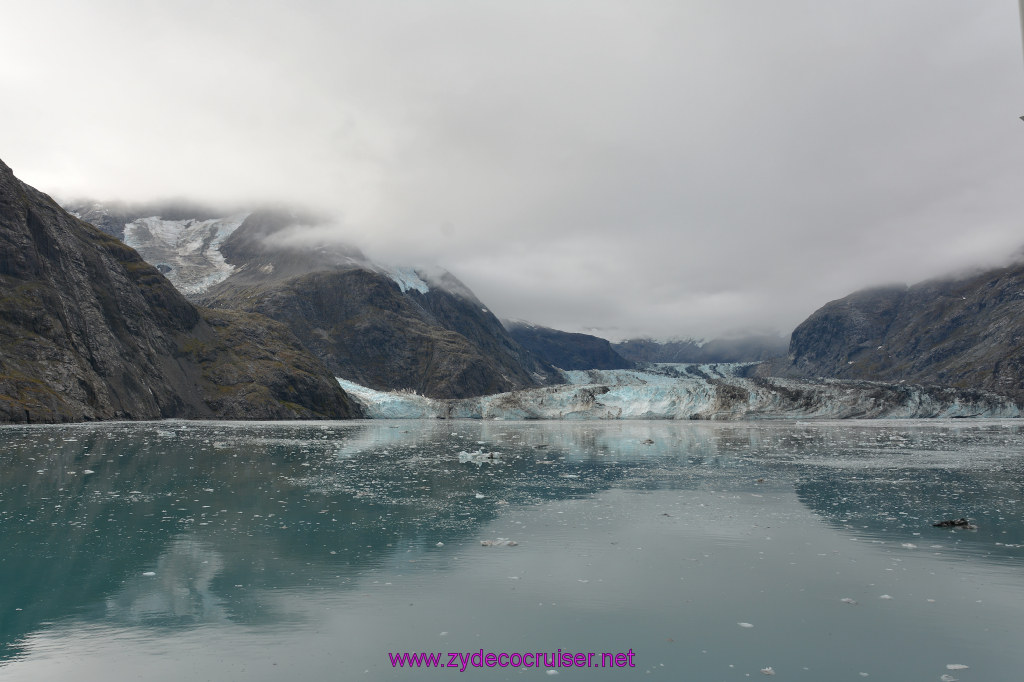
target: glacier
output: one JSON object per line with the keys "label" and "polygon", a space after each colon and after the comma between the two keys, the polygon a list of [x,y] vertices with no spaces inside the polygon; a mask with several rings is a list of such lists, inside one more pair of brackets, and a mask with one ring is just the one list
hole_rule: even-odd
{"label": "glacier", "polygon": [[[410,267],[395,267],[377,266],[376,270],[386,275],[398,284],[402,293],[412,290],[425,294],[429,292],[429,286],[419,275],[416,270]],[[368,263],[366,265],[372,269],[372,265]]]}
{"label": "glacier", "polygon": [[165,220],[157,216],[142,218],[125,224],[123,243],[133,248],[148,262],[154,264],[182,294],[187,296],[201,293],[225,279],[234,271],[234,267],[226,262],[220,250],[221,243],[241,225],[249,213],[238,213],[226,217],[203,220],[190,219],[182,220]]}
{"label": "glacier", "polygon": [[427,398],[410,391],[378,391],[339,377],[340,386],[360,404],[369,419],[448,419],[453,418],[515,420],[613,420],[617,419],[656,420],[700,419],[707,420],[895,418],[962,418],[967,417],[1020,418],[1021,410],[1011,399],[990,393],[949,388],[831,379],[812,381],[773,377],[746,377],[755,363],[695,365],[653,365],[640,370],[590,370],[562,371],[565,384],[472,398],[443,400]]}

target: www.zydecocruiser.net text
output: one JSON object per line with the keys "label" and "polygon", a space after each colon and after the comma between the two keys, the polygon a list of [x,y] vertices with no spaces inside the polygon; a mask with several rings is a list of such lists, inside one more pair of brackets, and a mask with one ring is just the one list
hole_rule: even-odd
{"label": "www.zydecocruiser.net text", "polygon": [[615,653],[607,652],[569,652],[559,649],[554,652],[486,652],[482,649],[475,652],[469,652],[397,653],[389,652],[388,657],[393,668],[453,668],[463,672],[470,667],[572,668],[600,668],[635,667],[633,650]]}

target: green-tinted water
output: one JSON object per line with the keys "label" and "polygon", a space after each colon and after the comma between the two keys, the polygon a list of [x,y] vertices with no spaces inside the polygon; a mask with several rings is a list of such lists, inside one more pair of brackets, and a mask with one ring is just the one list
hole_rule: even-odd
{"label": "green-tinted water", "polygon": [[[788,680],[1002,680],[1023,675],[1020,625],[1024,612],[1024,431],[1017,422],[675,423],[404,422],[281,424],[168,422],[0,428],[0,680],[176,680],[504,679],[557,674],[577,679],[625,679],[649,675],[675,680],[742,680],[769,672]],[[393,669],[388,653],[451,652],[469,652],[492,652],[634,652],[635,668],[600,669],[492,667]],[[932,528],[932,521],[970,516],[976,531]]]}

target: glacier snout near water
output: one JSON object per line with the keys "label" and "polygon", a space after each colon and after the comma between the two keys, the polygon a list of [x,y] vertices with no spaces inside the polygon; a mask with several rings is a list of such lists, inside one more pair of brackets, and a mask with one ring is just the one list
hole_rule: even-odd
{"label": "glacier snout near water", "polygon": [[989,393],[948,388],[860,381],[830,380],[810,381],[771,377],[742,377],[751,363],[703,365],[659,365],[640,370],[596,370],[563,372],[566,384],[451,401],[428,398],[409,391],[382,392],[339,378],[340,386],[361,404],[367,417],[379,419],[457,418],[522,420],[695,419],[718,420],[815,418],[824,419],[868,418],[951,418],[966,417],[1019,418],[1021,410],[1008,398]]}

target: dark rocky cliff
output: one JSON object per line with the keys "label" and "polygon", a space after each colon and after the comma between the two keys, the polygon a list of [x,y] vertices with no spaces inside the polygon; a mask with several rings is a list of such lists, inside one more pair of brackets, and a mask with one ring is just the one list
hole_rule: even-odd
{"label": "dark rocky cliff", "polygon": [[359,416],[359,410],[325,370],[284,327],[262,318],[199,309],[186,301],[156,269],[117,239],[66,213],[48,196],[18,181],[9,167],[0,160],[0,422],[52,422],[100,419],[201,418],[342,418]]}
{"label": "dark rocky cliff", "polygon": [[615,351],[607,340],[587,334],[566,332],[518,321],[506,321],[505,326],[511,337],[523,347],[541,359],[563,370],[610,369],[632,369],[635,365]]}
{"label": "dark rocky cliff", "polygon": [[410,389],[434,398],[459,398],[483,395],[560,382],[560,375],[549,365],[533,357],[510,337],[495,316],[449,273],[416,274],[426,291],[401,286],[394,277],[370,264],[357,249],[333,244],[313,244],[293,240],[293,225],[302,218],[282,211],[258,211],[249,216],[221,246],[225,259],[239,269],[197,299],[210,307],[262,313],[283,323],[337,376],[380,390]]}
{"label": "dark rocky cliff", "polygon": [[1024,265],[1013,265],[960,278],[928,281],[909,287],[900,286],[861,291],[823,306],[793,331],[788,362],[776,369],[791,375],[811,377],[822,376],[931,384],[988,390],[1024,400]]}

